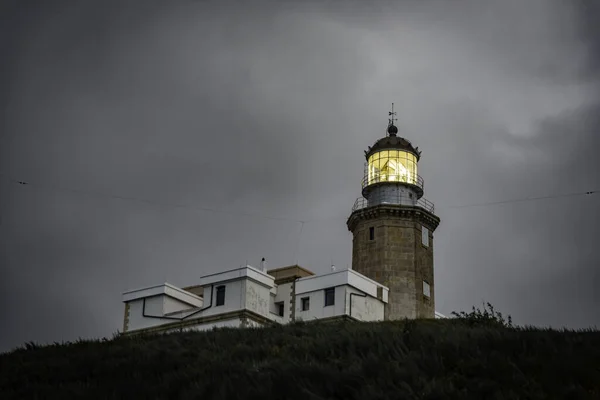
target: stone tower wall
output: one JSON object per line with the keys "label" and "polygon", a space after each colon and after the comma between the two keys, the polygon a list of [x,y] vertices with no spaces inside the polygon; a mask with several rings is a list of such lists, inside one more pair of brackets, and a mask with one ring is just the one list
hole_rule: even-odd
{"label": "stone tower wall", "polygon": [[[435,306],[435,291],[433,263],[433,232],[439,223],[439,218],[417,207],[394,205],[384,205],[356,211],[348,219],[348,227],[353,234],[353,245],[352,268],[358,272],[390,288],[388,304],[385,311],[385,319],[420,318],[434,318]],[[422,243],[421,228],[424,224],[429,230],[429,246],[425,247]],[[426,297],[423,292],[423,280],[430,284],[430,297]],[[374,240],[370,240],[370,227],[374,227]]]}

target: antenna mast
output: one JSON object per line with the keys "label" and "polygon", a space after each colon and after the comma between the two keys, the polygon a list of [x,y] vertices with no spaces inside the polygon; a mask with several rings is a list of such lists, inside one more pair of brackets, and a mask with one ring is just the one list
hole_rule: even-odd
{"label": "antenna mast", "polygon": [[393,117],[398,113],[394,112],[394,103],[392,103],[391,110],[392,111],[388,113],[390,117],[388,121],[389,121],[389,125],[394,125],[394,121],[397,121],[398,119]]}

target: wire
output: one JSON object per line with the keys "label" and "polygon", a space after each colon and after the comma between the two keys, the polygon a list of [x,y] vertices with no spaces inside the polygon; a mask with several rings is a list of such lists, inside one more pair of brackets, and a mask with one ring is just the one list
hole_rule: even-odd
{"label": "wire", "polygon": [[[132,201],[165,207],[191,209],[209,212],[220,213],[235,216],[241,216],[272,220],[286,221],[302,224],[300,232],[301,235],[304,224],[308,223],[325,222],[346,219],[346,216],[323,218],[306,219],[302,220],[284,217],[280,217],[256,214],[252,213],[242,213],[226,211],[207,207],[182,204],[178,204],[158,202],[140,198],[123,196],[75,189],[53,185],[44,185],[18,180],[10,177],[0,172],[0,176],[4,177],[13,184],[25,185],[44,189],[68,192],[92,196],[96,196],[128,201]],[[591,190],[591,191],[533,197],[497,201],[444,207],[438,207],[441,209],[450,209],[478,207],[542,200],[578,196],[587,196],[599,193],[600,190]]]}
{"label": "wire", "polygon": [[461,208],[476,207],[493,205],[502,204],[507,204],[511,203],[532,201],[546,199],[551,199],[558,198],[579,196],[597,194],[600,190],[591,190],[593,191],[571,193],[567,194],[549,195],[548,196],[532,197],[525,198],[499,201],[483,203],[472,204],[455,206],[443,207],[441,208]]}
{"label": "wire", "polygon": [[[450,206],[435,207],[440,210],[462,208],[479,207],[513,203],[556,198],[580,196],[588,196],[600,193],[600,190],[594,190],[590,191],[564,194],[563,194],[524,198],[518,199],[504,200],[491,202]],[[348,216],[345,216],[341,216],[325,218],[305,220],[305,223],[325,222],[347,220]]]}
{"label": "wire", "polygon": [[146,204],[165,207],[191,209],[209,212],[220,213],[235,216],[239,216],[252,217],[262,219],[285,221],[297,223],[303,223],[306,221],[291,218],[271,216],[248,213],[231,212],[207,207],[190,205],[159,202],[133,197],[123,196],[90,191],[70,188],[53,185],[43,185],[35,183],[18,180],[10,177],[5,174],[0,173],[0,175],[10,182],[14,184],[30,186],[35,188],[74,193],[90,196],[95,196],[115,199],[129,201],[133,201]]}

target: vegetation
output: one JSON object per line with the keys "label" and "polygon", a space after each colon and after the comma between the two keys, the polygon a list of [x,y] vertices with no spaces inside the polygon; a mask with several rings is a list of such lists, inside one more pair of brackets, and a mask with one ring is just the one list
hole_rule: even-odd
{"label": "vegetation", "polygon": [[499,327],[512,328],[512,319],[509,314],[506,321],[501,313],[494,310],[494,308],[489,302],[484,305],[484,309],[483,311],[473,306],[472,311],[473,312],[467,313],[463,311],[459,313],[452,311],[452,315],[460,320],[470,326],[482,325],[492,327]]}
{"label": "vegetation", "polygon": [[600,399],[600,333],[595,330],[575,331],[514,327],[488,304],[484,311],[475,309],[470,313],[455,313],[456,318],[445,320],[425,320],[371,323],[302,323],[259,329],[220,329],[211,331],[127,337],[41,346],[31,343],[10,353],[0,355],[0,399],[58,398],[199,399],[452,399]]}

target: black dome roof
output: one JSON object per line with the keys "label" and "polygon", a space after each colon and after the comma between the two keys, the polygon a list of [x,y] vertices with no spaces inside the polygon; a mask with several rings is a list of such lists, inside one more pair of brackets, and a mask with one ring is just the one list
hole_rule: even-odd
{"label": "black dome roof", "polygon": [[[414,154],[419,162],[421,153],[418,149],[413,146],[411,142],[406,139],[391,134],[391,131],[389,136],[385,137],[378,140],[373,146],[369,146],[368,150],[364,152],[367,159],[373,154],[381,150],[391,149],[392,150],[402,150],[407,151]],[[390,125],[388,132],[392,127],[397,129],[394,125]]]}

